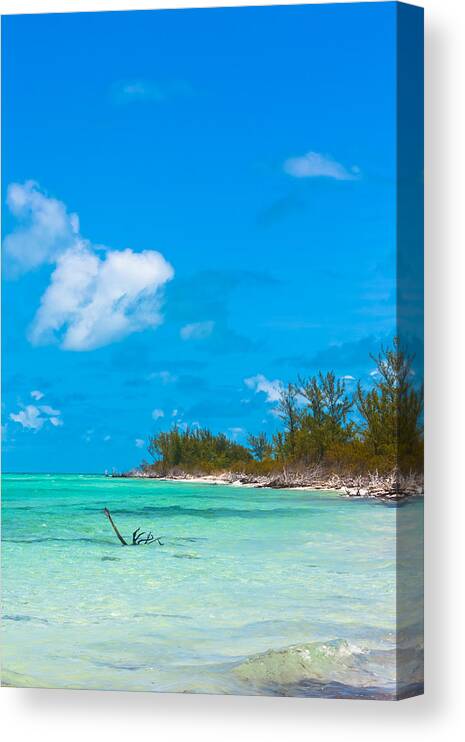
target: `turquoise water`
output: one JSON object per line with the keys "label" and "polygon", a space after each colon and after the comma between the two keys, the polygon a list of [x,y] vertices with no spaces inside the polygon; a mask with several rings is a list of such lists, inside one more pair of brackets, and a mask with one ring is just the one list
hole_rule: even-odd
{"label": "turquoise water", "polygon": [[[422,680],[421,637],[421,542],[422,500],[411,501],[399,509],[376,501],[346,499],[332,492],[257,489],[186,483],[115,479],[83,475],[5,475],[3,479],[2,527],[3,581],[3,683],[17,686],[313,696],[393,697],[399,691],[419,690]],[[396,525],[400,516],[409,538],[404,560],[403,586],[410,605],[397,635],[404,658],[405,689],[396,678]],[[101,509],[108,506],[121,532],[129,539],[138,525],[162,538],[162,545],[121,547]]]}

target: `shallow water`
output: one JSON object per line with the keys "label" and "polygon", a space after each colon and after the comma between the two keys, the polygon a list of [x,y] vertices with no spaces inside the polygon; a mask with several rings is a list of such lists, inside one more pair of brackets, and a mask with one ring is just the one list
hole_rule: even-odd
{"label": "shallow water", "polygon": [[[422,683],[422,499],[394,508],[375,501],[346,499],[334,493],[240,488],[219,485],[115,479],[84,475],[5,475],[3,479],[2,527],[3,581],[3,683],[18,686],[343,697],[388,698],[420,691]],[[121,547],[101,509],[107,506],[127,540],[138,526],[162,537],[162,545]],[[405,534],[402,577],[403,599],[409,603],[402,626],[396,624],[396,532],[400,521]],[[397,668],[403,662],[402,683]]]}

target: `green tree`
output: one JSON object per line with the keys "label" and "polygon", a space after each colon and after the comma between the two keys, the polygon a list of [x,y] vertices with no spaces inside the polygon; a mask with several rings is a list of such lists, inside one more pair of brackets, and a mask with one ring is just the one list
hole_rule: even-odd
{"label": "green tree", "polygon": [[260,432],[258,435],[254,435],[250,434],[247,439],[248,444],[251,450],[254,457],[257,461],[262,461],[270,457],[272,453],[272,447],[268,440],[267,436],[264,432]]}
{"label": "green tree", "polygon": [[227,468],[235,464],[252,460],[250,452],[243,446],[229,439],[222,433],[216,435],[207,429],[191,429],[181,430],[176,426],[169,431],[156,433],[150,440],[148,450],[157,465],[164,470],[176,467],[187,469],[195,468],[209,470]]}
{"label": "green tree", "polygon": [[414,376],[412,370],[413,356],[408,356],[401,347],[398,338],[394,338],[393,348],[383,349],[377,357],[371,356],[376,365],[375,385],[373,389],[365,391],[359,382],[356,392],[356,405],[363,422],[362,437],[374,454],[388,456],[394,465],[398,465],[402,470],[413,464],[416,457],[421,456],[423,428],[422,424],[423,402],[423,387],[416,388],[413,383]]}
{"label": "green tree", "polygon": [[353,436],[353,424],[347,420],[353,403],[347,394],[345,381],[337,378],[333,371],[325,374],[320,373],[308,379],[300,377],[298,391],[305,404],[301,417],[301,437],[300,447],[305,457],[315,458],[320,462],[324,457],[326,452],[332,445],[347,442]]}
{"label": "green tree", "polygon": [[277,410],[279,418],[284,422],[285,434],[284,446],[285,452],[291,460],[294,459],[296,447],[296,436],[299,428],[300,418],[300,414],[298,409],[297,400],[298,393],[294,384],[289,383],[281,392]]}
{"label": "green tree", "polygon": [[[170,431],[157,433],[150,440],[148,449],[154,461],[153,465],[159,472],[177,468],[187,471],[204,471],[239,470],[252,472],[277,470],[281,466],[285,472],[288,466],[309,466],[318,463],[335,471],[349,471],[365,472],[377,469],[384,472],[397,465],[400,470],[422,471],[423,461],[423,389],[415,381],[412,366],[412,357],[406,354],[400,346],[398,339],[394,339],[393,346],[387,349],[382,348],[378,356],[372,357],[376,365],[374,384],[368,391],[358,384],[353,398],[349,394],[344,379],[337,379],[335,372],[322,373],[306,378],[299,377],[297,385],[290,383],[282,388],[276,412],[282,424],[270,441],[264,432],[248,436],[248,449],[221,433],[215,434],[205,428],[183,430],[175,426]],[[359,418],[354,422],[352,412],[354,404]]]}

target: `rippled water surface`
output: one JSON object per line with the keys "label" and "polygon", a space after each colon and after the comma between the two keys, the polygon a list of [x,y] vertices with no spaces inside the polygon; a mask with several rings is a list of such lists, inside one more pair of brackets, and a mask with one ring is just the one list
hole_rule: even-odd
{"label": "rippled water surface", "polygon": [[[183,483],[109,479],[84,475],[5,475],[3,479],[3,683],[17,686],[286,695],[386,698],[418,691],[422,684],[421,619],[421,544],[422,500],[412,501],[397,509],[374,501],[346,499],[334,493],[259,489]],[[403,595],[409,604],[397,634],[406,682],[396,681],[396,531],[400,521],[405,535]],[[127,540],[138,525],[162,538],[162,545],[121,547],[101,510],[107,506]]]}

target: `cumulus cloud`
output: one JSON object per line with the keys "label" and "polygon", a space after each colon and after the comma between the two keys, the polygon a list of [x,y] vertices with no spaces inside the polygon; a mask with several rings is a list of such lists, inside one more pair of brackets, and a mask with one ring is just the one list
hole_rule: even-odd
{"label": "cumulus cloud", "polygon": [[17,274],[36,268],[45,263],[53,263],[59,255],[72,246],[78,240],[79,220],[76,214],[68,213],[64,203],[48,196],[40,190],[38,184],[33,181],[28,181],[23,184],[15,183],[8,185],[6,201],[8,208],[18,221],[18,228],[4,239],[4,250],[9,259],[12,271]]}
{"label": "cumulus cloud", "polygon": [[161,409],[160,409],[157,408],[152,411],[152,418],[155,420],[159,419],[164,417],[164,411]]}
{"label": "cumulus cloud", "polygon": [[22,272],[46,263],[55,263],[48,287],[42,296],[39,308],[29,330],[29,339],[34,345],[57,342],[66,350],[83,351],[101,347],[142,329],[158,327],[163,320],[161,311],[163,285],[174,276],[173,268],[159,252],[148,250],[138,253],[128,249],[117,251],[95,246],[79,234],[79,221],[77,215],[68,213],[64,204],[44,194],[34,182],[30,181],[23,184],[11,184],[8,189],[7,201],[10,209],[20,222],[19,229],[6,237],[5,250],[13,265]]}
{"label": "cumulus cloud", "polygon": [[16,413],[10,413],[9,417],[13,421],[21,425],[23,428],[37,431],[41,429],[46,423],[50,423],[54,427],[63,426],[63,422],[60,410],[56,410],[47,405],[38,406],[32,405],[21,406],[21,409]]}
{"label": "cumulus cloud", "polygon": [[188,324],[182,327],[180,331],[181,338],[184,340],[200,340],[205,339],[211,335],[215,326],[215,322],[210,320],[202,322]]}
{"label": "cumulus cloud", "polygon": [[135,440],[135,445],[137,448],[141,448],[144,447],[145,443],[146,442],[142,439],[138,438],[136,439]]}
{"label": "cumulus cloud", "polygon": [[10,419],[26,428],[37,430],[41,429],[45,422],[45,418],[41,416],[40,411],[35,405],[28,405],[17,413],[10,413]]}
{"label": "cumulus cloud", "polygon": [[267,402],[273,403],[279,401],[283,387],[282,382],[278,380],[268,380],[262,373],[255,376],[247,378],[244,381],[245,385],[256,393],[260,393],[261,392],[265,394]]}
{"label": "cumulus cloud", "polygon": [[34,390],[30,392],[31,397],[35,400],[38,401],[44,397],[44,395],[41,391],[37,390]]}
{"label": "cumulus cloud", "polygon": [[59,258],[49,286],[42,297],[40,306],[30,328],[29,337],[33,344],[47,344],[59,338],[63,349],[79,351],[97,348],[149,327],[155,328],[162,323],[160,289],[173,275],[173,269],[160,253],[149,251],[135,253],[128,249],[121,251],[108,251],[103,259],[84,246],[78,246],[66,252]]}
{"label": "cumulus cloud", "polygon": [[44,413],[50,416],[58,416],[61,414],[59,410],[55,410],[55,409],[48,405],[43,405],[38,408]]}
{"label": "cumulus cloud", "polygon": [[287,174],[297,178],[320,177],[325,177],[340,180],[356,180],[359,176],[360,172],[358,167],[353,167],[349,170],[343,165],[335,160],[330,156],[311,151],[303,155],[287,159],[284,163],[283,169]]}

